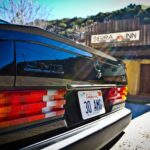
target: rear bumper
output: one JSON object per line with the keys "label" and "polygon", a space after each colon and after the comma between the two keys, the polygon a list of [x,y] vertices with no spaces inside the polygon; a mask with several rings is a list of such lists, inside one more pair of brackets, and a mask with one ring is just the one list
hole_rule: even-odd
{"label": "rear bumper", "polygon": [[131,111],[125,108],[123,109],[118,111],[100,119],[93,122],[80,127],[67,132],[54,137],[40,142],[29,146],[22,149],[39,149],[43,148],[45,150],[55,150],[64,148],[71,149],[86,149],[90,150],[97,149],[101,148],[108,143],[120,133],[121,133],[124,128],[128,125],[131,119]]}

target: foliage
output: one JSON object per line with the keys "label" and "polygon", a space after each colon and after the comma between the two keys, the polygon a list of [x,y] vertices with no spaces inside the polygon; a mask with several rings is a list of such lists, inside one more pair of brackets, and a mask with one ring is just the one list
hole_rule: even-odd
{"label": "foliage", "polygon": [[150,23],[150,7],[139,5],[131,4],[126,7],[116,11],[103,13],[101,12],[96,15],[89,16],[86,18],[79,18],[75,17],[71,19],[66,18],[59,20],[57,20],[49,21],[49,28],[46,29],[48,30],[64,36],[71,38],[75,40],[79,37],[81,32],[84,32],[86,27],[94,23],[95,22],[106,22],[110,20],[114,20],[129,19],[136,18],[136,17],[140,18],[141,22],[145,24],[148,23]]}
{"label": "foliage", "polygon": [[0,0],[0,12],[1,14],[0,19],[2,19],[11,23],[18,24],[20,24],[25,25],[25,24],[33,22],[38,19],[42,20],[42,19],[46,20],[49,17],[51,10],[50,10],[45,7],[40,6],[40,4],[35,0],[16,0],[18,1],[10,0]]}

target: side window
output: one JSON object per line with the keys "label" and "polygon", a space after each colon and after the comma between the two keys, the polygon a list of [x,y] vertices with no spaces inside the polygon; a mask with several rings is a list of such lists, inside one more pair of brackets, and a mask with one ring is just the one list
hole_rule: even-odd
{"label": "side window", "polygon": [[77,56],[73,54],[63,51],[54,49],[49,47],[37,44],[34,44],[26,42],[17,42],[15,43],[16,51],[17,70],[17,75],[21,75],[38,76],[45,76],[52,77],[61,76],[61,78],[64,74],[66,67],[70,60],[75,59],[77,59]]}
{"label": "side window", "polygon": [[14,73],[15,69],[13,64],[14,60],[14,55],[13,42],[11,41],[0,41],[0,75],[14,75]]}

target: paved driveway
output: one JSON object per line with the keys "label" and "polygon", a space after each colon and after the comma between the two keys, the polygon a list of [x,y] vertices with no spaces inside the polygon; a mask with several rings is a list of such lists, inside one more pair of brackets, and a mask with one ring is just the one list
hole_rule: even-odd
{"label": "paved driveway", "polygon": [[112,150],[150,150],[150,107],[149,105],[145,105],[135,104],[127,103],[126,106],[127,108],[131,109],[131,110],[133,114],[133,119],[129,125],[124,131],[124,133],[123,135],[118,141],[111,149]]}

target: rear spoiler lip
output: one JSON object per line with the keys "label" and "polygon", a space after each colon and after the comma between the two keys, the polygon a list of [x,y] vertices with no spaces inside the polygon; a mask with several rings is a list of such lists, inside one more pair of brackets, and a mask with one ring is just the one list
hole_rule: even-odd
{"label": "rear spoiler lip", "polygon": [[107,88],[117,87],[126,86],[123,84],[91,84],[83,85],[79,85],[75,84],[77,85],[73,84],[75,85],[67,85],[67,90],[82,90],[86,89],[84,90],[91,89],[89,90],[94,89],[99,89],[104,88],[102,89]]}
{"label": "rear spoiler lip", "polygon": [[59,89],[63,88],[67,90],[67,91],[78,90],[91,90],[104,89],[108,88],[117,87],[125,86],[128,84],[92,84],[94,85],[90,84],[83,85],[71,84],[73,85],[67,84],[69,85],[64,86],[66,85],[62,86],[61,85],[59,86],[31,86],[33,87],[29,86],[14,86],[10,87],[9,85],[9,87],[5,86],[0,86],[0,91],[3,90],[1,91],[6,90],[24,90],[33,89],[37,90],[46,89],[51,89],[51,88],[55,89]]}

